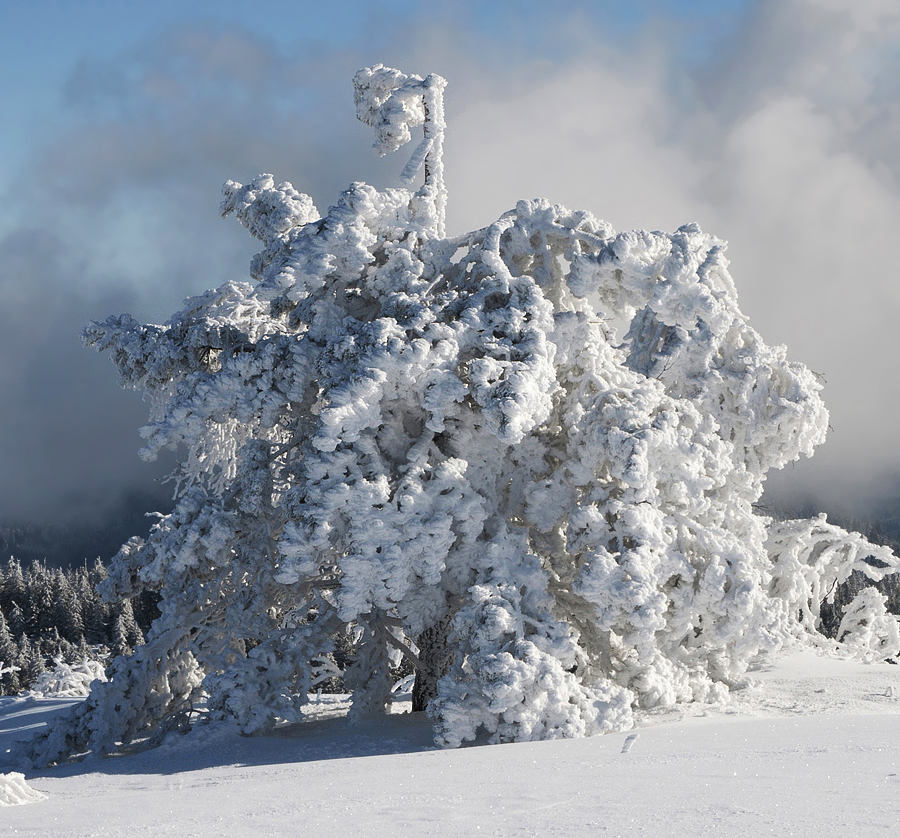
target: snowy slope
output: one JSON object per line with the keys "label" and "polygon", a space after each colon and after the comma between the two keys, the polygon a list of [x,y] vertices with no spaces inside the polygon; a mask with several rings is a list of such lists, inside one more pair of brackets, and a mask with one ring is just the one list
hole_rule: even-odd
{"label": "snowy slope", "polygon": [[[321,701],[318,721],[279,730],[278,736],[244,738],[224,727],[200,727],[186,736],[173,736],[159,750],[56,768],[28,777],[29,786],[47,797],[32,804],[0,808],[0,833],[19,836],[293,836],[311,834],[335,836],[710,836],[817,835],[868,836],[900,834],[900,666],[867,665],[796,652],[754,672],[755,685],[736,693],[729,707],[697,708],[646,717],[635,731],[587,739],[442,750],[432,749],[428,722],[418,714],[395,715],[350,729],[335,703]],[[5,753],[12,738],[27,736],[64,702],[3,698],[0,707],[0,751]]]}

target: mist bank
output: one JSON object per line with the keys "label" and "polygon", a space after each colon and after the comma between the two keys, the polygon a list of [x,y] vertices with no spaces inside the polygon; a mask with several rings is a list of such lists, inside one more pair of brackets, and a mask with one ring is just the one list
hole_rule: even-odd
{"label": "mist bank", "polygon": [[35,561],[45,561],[52,567],[69,567],[92,563],[97,558],[106,563],[116,554],[123,543],[133,536],[145,537],[157,519],[151,512],[169,513],[172,506],[171,491],[161,489],[156,483],[144,488],[133,488],[123,493],[117,498],[101,498],[99,506],[86,516],[70,514],[50,519],[42,518],[12,518],[0,517],[0,556],[5,558],[14,557],[25,564]]}

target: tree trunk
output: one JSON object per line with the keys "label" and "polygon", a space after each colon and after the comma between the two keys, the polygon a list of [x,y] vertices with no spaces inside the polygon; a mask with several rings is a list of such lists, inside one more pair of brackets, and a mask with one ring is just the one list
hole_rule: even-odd
{"label": "tree trunk", "polygon": [[416,671],[412,695],[412,708],[413,712],[425,710],[432,699],[436,697],[438,680],[449,670],[452,659],[452,650],[447,642],[452,616],[448,613],[445,617],[421,633],[415,640],[419,650],[419,665]]}

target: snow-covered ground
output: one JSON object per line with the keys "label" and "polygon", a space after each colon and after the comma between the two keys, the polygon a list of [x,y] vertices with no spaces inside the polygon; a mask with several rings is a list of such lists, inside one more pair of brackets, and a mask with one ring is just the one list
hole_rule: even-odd
{"label": "snow-covered ground", "polygon": [[[754,672],[755,685],[735,694],[728,708],[691,707],[645,718],[635,731],[586,739],[440,750],[432,748],[427,720],[407,712],[349,728],[338,701],[320,700],[317,720],[280,730],[277,736],[242,737],[224,726],[199,727],[187,735],[173,735],[157,750],[60,767],[27,776],[28,786],[46,797],[26,805],[0,807],[0,834],[43,838],[93,836],[371,836],[697,836],[894,836],[900,833],[900,666],[834,660],[796,651]],[[13,739],[29,736],[71,700],[0,699],[0,768]]]}

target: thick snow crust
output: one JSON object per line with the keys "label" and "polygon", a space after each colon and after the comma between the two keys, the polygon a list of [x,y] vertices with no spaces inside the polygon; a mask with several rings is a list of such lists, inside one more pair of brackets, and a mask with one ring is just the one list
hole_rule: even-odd
{"label": "thick snow crust", "polygon": [[[9,834],[47,838],[204,837],[327,835],[385,838],[407,835],[437,838],[587,836],[663,836],[677,838],[844,835],[865,838],[895,835],[900,811],[900,667],[832,659],[806,651],[751,665],[752,685],[734,692],[728,707],[690,705],[643,714],[632,731],[573,741],[552,741],[447,750],[433,749],[429,722],[419,714],[389,715],[350,726],[338,698],[313,697],[307,708],[320,720],[247,738],[225,722],[170,737],[155,751],[64,766],[29,776],[28,783],[48,798],[36,805],[5,810],[0,821]],[[0,698],[0,764],[11,737],[31,735],[19,727],[45,719],[57,705],[47,700]]]}

